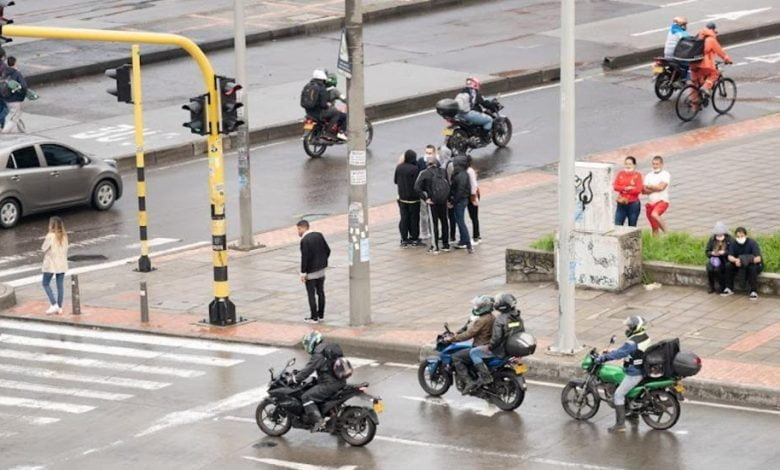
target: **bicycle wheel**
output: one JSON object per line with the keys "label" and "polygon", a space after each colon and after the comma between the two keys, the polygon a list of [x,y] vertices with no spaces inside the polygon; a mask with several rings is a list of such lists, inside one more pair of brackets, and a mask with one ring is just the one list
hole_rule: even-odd
{"label": "bicycle wheel", "polygon": [[737,95],[737,90],[735,82],[729,78],[721,78],[717,83],[712,92],[712,104],[714,109],[720,114],[725,114],[731,110],[735,103]]}
{"label": "bicycle wheel", "polygon": [[678,96],[675,107],[676,113],[680,119],[686,122],[691,121],[697,115],[701,108],[701,97],[697,88],[692,85],[688,85],[682,90]]}

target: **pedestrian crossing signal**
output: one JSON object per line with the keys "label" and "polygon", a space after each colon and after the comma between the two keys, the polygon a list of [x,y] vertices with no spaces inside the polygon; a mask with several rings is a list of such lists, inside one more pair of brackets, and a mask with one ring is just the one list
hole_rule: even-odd
{"label": "pedestrian crossing signal", "polygon": [[207,107],[208,94],[204,94],[190,99],[189,104],[181,106],[183,107],[181,108],[190,112],[190,120],[182,124],[183,126],[189,128],[193,134],[204,136],[209,134],[208,128]]}

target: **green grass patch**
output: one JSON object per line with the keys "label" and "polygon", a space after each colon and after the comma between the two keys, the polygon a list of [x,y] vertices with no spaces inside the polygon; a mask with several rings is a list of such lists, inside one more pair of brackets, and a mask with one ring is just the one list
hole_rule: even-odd
{"label": "green grass patch", "polygon": [[[691,235],[685,232],[673,232],[653,238],[651,231],[643,230],[642,237],[643,261],[661,261],[684,265],[702,265],[706,263],[704,251],[709,236],[700,237]],[[764,263],[764,272],[780,273],[780,231],[770,235],[759,235],[755,237],[760,246]],[[553,234],[548,234],[531,244],[531,248],[549,252],[554,251],[555,238]]]}

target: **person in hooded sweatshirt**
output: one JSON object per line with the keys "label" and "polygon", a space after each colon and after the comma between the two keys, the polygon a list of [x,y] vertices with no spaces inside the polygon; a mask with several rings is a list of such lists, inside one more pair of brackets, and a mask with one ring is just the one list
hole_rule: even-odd
{"label": "person in hooded sweatshirt", "polygon": [[421,245],[419,234],[420,212],[420,196],[414,188],[415,183],[419,174],[419,170],[416,162],[417,156],[416,152],[410,149],[405,152],[404,157],[404,162],[399,164],[396,168],[394,178],[394,182],[397,186],[400,216],[399,229],[401,236],[400,246],[403,247]]}
{"label": "person in hooded sweatshirt", "polygon": [[467,171],[467,160],[466,156],[457,156],[453,162],[453,173],[451,181],[450,201],[451,205],[454,209],[456,222],[459,231],[460,241],[454,247],[460,249],[467,249],[469,254],[473,253],[473,249],[469,232],[465,220],[465,214],[471,194],[471,187],[469,175]]}
{"label": "person in hooded sweatshirt", "polygon": [[704,39],[704,57],[700,62],[692,64],[691,69],[692,78],[694,82],[701,85],[703,93],[710,95],[713,87],[720,76],[720,72],[716,67],[714,60],[715,56],[719,56],[727,65],[732,63],[730,56],[723,50],[717,38],[717,29],[714,22],[710,22],[696,35],[700,39]]}

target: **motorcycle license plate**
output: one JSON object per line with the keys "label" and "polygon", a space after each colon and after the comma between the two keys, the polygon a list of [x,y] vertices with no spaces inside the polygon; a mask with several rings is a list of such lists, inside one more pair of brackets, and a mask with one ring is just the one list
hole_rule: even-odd
{"label": "motorcycle license plate", "polygon": [[453,129],[449,128],[445,128],[443,131],[443,135],[448,136],[454,135],[453,134]]}
{"label": "motorcycle license plate", "polygon": [[382,413],[384,410],[384,404],[380,401],[378,401],[373,404],[373,410],[378,414]]}
{"label": "motorcycle license plate", "polygon": [[664,70],[665,69],[661,66],[656,65],[656,66],[653,67],[653,75],[657,75],[661,74]]}
{"label": "motorcycle license plate", "polygon": [[313,129],[314,125],[315,124],[311,122],[308,122],[304,123],[304,130],[309,130]]}
{"label": "motorcycle license plate", "polygon": [[528,371],[528,367],[524,364],[518,364],[514,366],[514,370],[517,375],[521,375],[527,372]]}
{"label": "motorcycle license plate", "polygon": [[673,387],[675,391],[679,393],[683,393],[685,391],[685,387],[681,384],[678,383]]}

